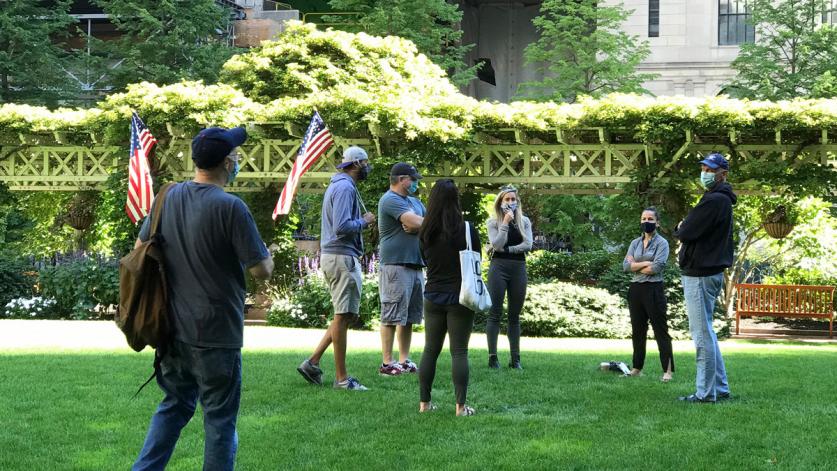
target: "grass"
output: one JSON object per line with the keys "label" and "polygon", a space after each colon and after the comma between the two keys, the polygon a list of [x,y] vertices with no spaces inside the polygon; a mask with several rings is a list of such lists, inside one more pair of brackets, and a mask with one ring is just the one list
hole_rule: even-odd
{"label": "grass", "polygon": [[[442,352],[433,398],[441,410],[419,416],[417,377],[384,378],[371,374],[380,357],[376,350],[350,351],[348,368],[373,390],[361,394],[307,386],[294,369],[305,353],[286,350],[244,352],[243,399],[239,423],[238,469],[433,469],[438,470],[519,469],[836,469],[834,443],[837,438],[835,394],[837,355],[836,345],[814,345],[727,343],[723,345],[735,400],[714,405],[679,403],[674,397],[693,391],[694,359],[688,343],[677,344],[677,376],[671,384],[660,384],[656,352],[650,347],[646,377],[623,378],[596,370],[599,361],[629,358],[629,350],[609,348],[608,341],[590,340],[603,344],[600,351],[554,351],[524,352],[525,371],[489,371],[485,366],[486,351],[473,349],[469,403],[477,409],[477,417],[454,418],[449,354]],[[135,400],[129,399],[150,369],[151,355],[108,351],[0,351],[0,470],[128,469],[141,446],[150,416],[161,396],[153,384]],[[183,432],[169,470],[198,470],[202,462],[203,430],[199,412]],[[334,371],[326,357],[326,376]]]}

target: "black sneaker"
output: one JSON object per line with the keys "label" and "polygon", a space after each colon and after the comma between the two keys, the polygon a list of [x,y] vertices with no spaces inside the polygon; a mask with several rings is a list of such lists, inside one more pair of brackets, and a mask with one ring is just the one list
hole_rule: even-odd
{"label": "black sneaker", "polygon": [[689,403],[709,403],[713,404],[717,401],[705,398],[701,399],[694,394],[690,394],[692,395],[678,397],[678,401],[683,401]]}
{"label": "black sneaker", "polygon": [[309,359],[305,359],[299,366],[296,370],[310,383],[316,385],[322,385],[322,370],[318,366],[311,363]]}
{"label": "black sneaker", "polygon": [[491,369],[499,369],[500,365],[498,359],[496,355],[489,355],[488,367]]}
{"label": "black sneaker", "polygon": [[732,398],[731,394],[728,392],[724,393],[721,393],[717,394],[717,399],[718,401],[725,400],[731,400]]}
{"label": "black sneaker", "polygon": [[510,359],[509,368],[513,369],[522,370],[523,370],[522,366],[521,365],[519,357],[518,357]]}

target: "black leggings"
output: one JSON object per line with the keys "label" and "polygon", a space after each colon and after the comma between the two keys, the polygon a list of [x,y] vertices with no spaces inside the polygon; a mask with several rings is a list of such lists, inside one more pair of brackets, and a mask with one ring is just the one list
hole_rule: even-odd
{"label": "black leggings", "polygon": [[507,333],[510,346],[510,352],[513,359],[519,359],[520,353],[520,315],[526,295],[527,281],[526,264],[524,260],[492,258],[488,273],[488,289],[492,300],[492,304],[487,321],[486,328],[489,355],[497,355],[497,342],[503,313],[504,301],[508,292],[508,322]]}
{"label": "black leggings", "polygon": [[669,370],[674,371],[672,344],[667,325],[667,303],[662,282],[646,282],[642,283],[631,283],[628,292],[628,304],[632,328],[633,358],[633,368],[641,370],[644,366],[648,325],[650,321],[659,350],[661,366],[664,372]]}
{"label": "black leggings", "polygon": [[432,386],[435,377],[437,361],[442,349],[446,334],[450,333],[450,351],[452,359],[452,376],[455,389],[456,403],[461,405],[465,404],[469,379],[468,346],[473,326],[474,312],[458,304],[454,305],[439,305],[424,299],[425,335],[425,345],[419,368],[420,398],[421,402],[430,402]]}

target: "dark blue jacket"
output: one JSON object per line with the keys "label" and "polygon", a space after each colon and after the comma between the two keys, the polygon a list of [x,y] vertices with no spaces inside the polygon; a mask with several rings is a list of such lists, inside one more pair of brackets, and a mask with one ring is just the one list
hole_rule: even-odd
{"label": "dark blue jacket", "polygon": [[738,201],[729,183],[721,182],[704,194],[698,203],[690,212],[675,231],[674,236],[682,242],[678,259],[682,274],[689,276],[711,276],[722,272],[733,264],[733,227],[732,206]]}

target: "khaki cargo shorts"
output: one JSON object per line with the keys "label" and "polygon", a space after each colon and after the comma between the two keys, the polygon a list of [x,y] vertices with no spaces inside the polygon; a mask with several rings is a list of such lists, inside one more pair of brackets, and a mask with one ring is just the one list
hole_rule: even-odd
{"label": "khaki cargo shorts", "polygon": [[385,325],[396,325],[421,324],[423,317],[423,299],[424,275],[422,270],[400,265],[381,265],[379,269],[379,288],[381,303],[381,323]]}
{"label": "khaki cargo shorts", "polygon": [[332,254],[321,254],[320,260],[325,279],[329,289],[335,314],[359,314],[361,297],[362,281],[360,261],[355,256]]}

